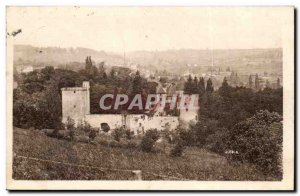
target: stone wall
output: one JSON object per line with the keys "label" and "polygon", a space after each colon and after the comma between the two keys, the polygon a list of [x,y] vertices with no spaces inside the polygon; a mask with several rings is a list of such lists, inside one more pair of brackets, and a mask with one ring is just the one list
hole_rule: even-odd
{"label": "stone wall", "polygon": [[149,117],[145,115],[130,115],[127,117],[129,123],[127,127],[136,134],[145,133],[147,130],[152,129],[162,130],[166,129],[171,130],[175,130],[176,128],[179,124],[178,117],[170,116],[165,116],[159,117],[153,116],[155,117]]}
{"label": "stone wall", "polygon": [[122,119],[122,115],[120,114],[90,114],[85,116],[85,119],[92,127],[99,128],[101,127],[101,123],[106,123],[109,125],[110,129],[115,129],[115,128],[123,126]]}
{"label": "stone wall", "polygon": [[148,130],[151,129],[163,130],[166,129],[171,130],[175,130],[179,124],[178,117],[167,116],[163,117],[149,117],[145,115],[129,115],[125,116],[120,114],[93,114],[91,115],[87,115],[86,114],[85,119],[92,127],[99,128],[101,127],[101,123],[107,123],[109,126],[111,130],[112,130],[119,127],[125,127],[127,128],[135,134],[139,134],[144,133]]}

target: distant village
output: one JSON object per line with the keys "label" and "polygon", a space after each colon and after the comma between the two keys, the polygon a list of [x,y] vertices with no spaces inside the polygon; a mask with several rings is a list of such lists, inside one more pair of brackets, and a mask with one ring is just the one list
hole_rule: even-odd
{"label": "distant village", "polygon": [[[114,69],[116,75],[120,73],[129,73],[134,74],[138,70],[144,78],[145,78],[149,81],[155,82],[159,84],[163,83],[166,86],[166,82],[170,84],[176,82],[176,90],[183,90],[183,85],[188,77],[197,78],[203,77],[207,81],[210,77],[213,82],[214,88],[216,90],[220,87],[225,77],[230,85],[234,87],[237,86],[251,88],[254,90],[261,90],[267,87],[274,89],[282,87],[282,74],[274,73],[273,72],[269,73],[267,71],[256,73],[250,73],[250,74],[239,71],[232,70],[229,66],[225,68],[214,66],[207,66],[203,69],[201,73],[196,73],[190,70],[191,66],[193,68],[200,66],[196,64],[186,64],[187,70],[182,73],[178,74],[171,73],[164,70],[156,70],[150,69],[145,66],[127,62],[129,63],[117,65],[107,65],[107,70]],[[27,73],[32,71],[36,69],[41,69],[45,66],[36,67],[29,65],[18,65],[16,71],[19,73]],[[14,87],[16,88],[17,84],[14,80]]]}

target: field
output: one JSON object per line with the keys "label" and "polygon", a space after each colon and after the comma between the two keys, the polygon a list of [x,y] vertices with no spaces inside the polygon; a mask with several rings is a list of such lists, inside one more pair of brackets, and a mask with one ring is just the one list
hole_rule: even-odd
{"label": "field", "polygon": [[147,153],[143,152],[137,148],[130,148],[110,147],[97,144],[74,142],[49,137],[40,131],[36,130],[27,130],[18,128],[14,128],[13,141],[13,151],[14,155],[13,166],[13,178],[17,180],[130,180],[135,179],[132,170],[141,170],[143,180],[272,180],[263,176],[253,167],[246,164],[230,163],[223,157],[205,150],[196,148],[186,148],[182,157],[171,157],[167,154],[163,153]]}

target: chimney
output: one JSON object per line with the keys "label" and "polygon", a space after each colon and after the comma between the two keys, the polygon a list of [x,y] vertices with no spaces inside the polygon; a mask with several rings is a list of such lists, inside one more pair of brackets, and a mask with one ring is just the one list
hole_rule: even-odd
{"label": "chimney", "polygon": [[90,86],[89,81],[83,81],[83,87],[87,88],[88,91]]}

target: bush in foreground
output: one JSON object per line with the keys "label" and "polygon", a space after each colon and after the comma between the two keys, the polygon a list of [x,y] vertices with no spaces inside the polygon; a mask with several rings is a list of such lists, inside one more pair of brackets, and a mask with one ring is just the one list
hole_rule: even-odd
{"label": "bush in foreground", "polygon": [[252,117],[240,123],[236,124],[233,128],[229,133],[229,140],[228,138],[229,149],[238,152],[238,156],[237,154],[234,158],[242,162],[248,162],[257,166],[263,173],[277,178],[282,175],[282,133],[283,129],[282,124],[282,118],[279,114],[272,112],[266,111],[261,111]]}
{"label": "bush in foreground", "polygon": [[120,142],[120,140],[123,136],[125,132],[126,131],[122,128],[119,127],[115,129],[112,133],[112,135],[115,141]]}
{"label": "bush in foreground", "polygon": [[141,149],[146,152],[153,152],[155,142],[160,138],[158,137],[160,137],[158,132],[157,129],[151,129],[149,130],[148,130],[142,139],[141,144]]}
{"label": "bush in foreground", "polygon": [[182,156],[183,152],[185,147],[183,141],[181,140],[179,140],[175,145],[173,149],[171,150],[170,155],[170,156],[174,157],[178,157]]}

